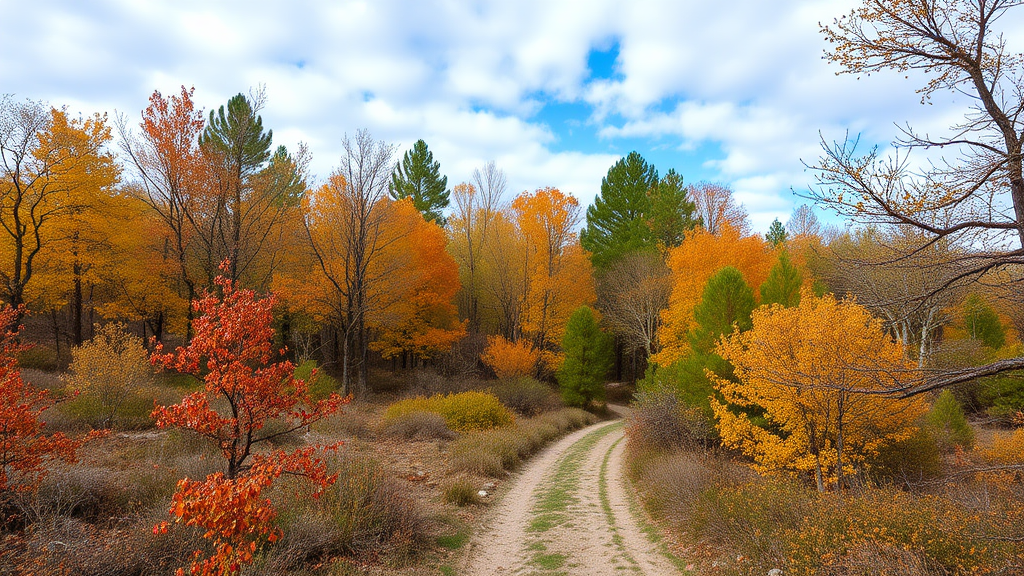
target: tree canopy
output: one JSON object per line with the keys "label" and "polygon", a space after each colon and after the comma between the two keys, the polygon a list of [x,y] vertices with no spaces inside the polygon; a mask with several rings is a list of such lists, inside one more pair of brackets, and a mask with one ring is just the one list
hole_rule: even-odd
{"label": "tree canopy", "polygon": [[405,153],[400,164],[395,167],[390,186],[391,197],[396,200],[410,198],[415,206],[428,221],[433,221],[444,227],[446,220],[442,212],[449,206],[450,192],[447,188],[448,178],[440,174],[440,163],[434,160],[433,155],[424,140],[420,139],[415,142],[412,148]]}

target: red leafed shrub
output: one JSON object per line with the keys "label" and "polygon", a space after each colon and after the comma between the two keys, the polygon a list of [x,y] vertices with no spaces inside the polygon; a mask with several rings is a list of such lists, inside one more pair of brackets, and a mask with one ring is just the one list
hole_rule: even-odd
{"label": "red leafed shrub", "polygon": [[[226,460],[226,470],[201,480],[182,479],[174,496],[171,511],[178,522],[207,529],[204,537],[214,542],[214,555],[204,559],[199,552],[190,570],[193,575],[237,574],[263,540],[273,543],[280,536],[273,523],[277,514],[263,493],[282,473],[307,477],[318,489],[332,484],[335,478],[327,473],[325,462],[316,454],[335,447],[312,446],[290,453],[282,451],[254,454],[259,445],[309,425],[337,411],[348,400],[334,394],[315,403],[309,396],[306,382],[294,378],[295,365],[288,361],[271,363],[273,353],[272,310],[276,297],[258,298],[253,291],[236,289],[230,280],[219,276],[215,281],[223,295],[208,294],[192,304],[199,317],[194,323],[195,335],[190,344],[166,355],[159,346],[151,359],[155,364],[204,379],[204,389],[185,396],[179,405],[157,407],[152,413],[159,427],[179,427],[191,430],[215,442]],[[269,421],[284,422],[283,426],[264,427]],[[166,523],[156,527],[158,532],[166,528]]]}

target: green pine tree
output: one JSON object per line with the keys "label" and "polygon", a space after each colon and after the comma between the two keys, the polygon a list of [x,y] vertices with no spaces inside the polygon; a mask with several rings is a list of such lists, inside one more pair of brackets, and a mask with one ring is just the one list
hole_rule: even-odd
{"label": "green pine tree", "polygon": [[611,337],[600,330],[593,310],[586,306],[581,306],[572,315],[568,321],[562,343],[565,359],[556,374],[561,389],[564,402],[571,406],[584,407],[596,400],[604,400],[604,379],[612,364],[612,344]]}
{"label": "green pine tree", "polygon": [[396,199],[411,198],[416,209],[420,211],[426,220],[433,221],[443,227],[446,222],[442,212],[448,207],[450,192],[447,188],[447,177],[440,174],[440,163],[435,161],[424,140],[420,139],[414,144],[412,149],[406,152],[401,163],[395,169],[390,187],[391,198]]}
{"label": "green pine tree", "polygon": [[772,223],[766,235],[766,241],[770,243],[773,247],[777,247],[785,243],[787,239],[787,233],[785,228],[781,222],[776,218]]}
{"label": "green pine tree", "polygon": [[239,93],[228,101],[226,111],[224,106],[220,106],[216,112],[211,110],[206,128],[200,138],[200,144],[205,148],[221,156],[226,166],[240,181],[258,172],[270,158],[270,150],[272,139],[272,130],[263,131],[262,119],[256,112],[252,103],[243,94]]}
{"label": "green pine tree", "polygon": [[626,253],[655,247],[654,237],[647,220],[651,214],[651,203],[650,192],[658,183],[658,175],[654,166],[647,163],[639,153],[633,151],[612,166],[602,181],[600,194],[586,211],[587,224],[581,235],[581,245],[592,254],[592,262],[596,269],[602,270]]}
{"label": "green pine tree", "polygon": [[760,288],[761,305],[780,304],[785,307],[795,307],[799,305],[800,299],[800,290],[803,280],[801,272],[793,265],[786,251],[784,250],[779,253],[778,259],[771,269],[768,276]]}
{"label": "green pine tree", "polygon": [[648,221],[652,232],[653,240],[669,248],[679,246],[682,242],[686,233],[696,227],[699,223],[695,216],[696,208],[694,203],[689,198],[681,176],[671,168],[655,187],[651,188],[650,195],[651,206]]}

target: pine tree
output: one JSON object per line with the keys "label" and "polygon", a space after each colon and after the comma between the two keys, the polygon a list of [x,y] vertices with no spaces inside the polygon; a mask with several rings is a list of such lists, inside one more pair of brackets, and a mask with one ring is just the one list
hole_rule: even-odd
{"label": "pine tree", "polygon": [[694,203],[688,196],[687,190],[683,184],[683,178],[671,168],[657,185],[650,190],[650,213],[648,219],[653,239],[665,248],[671,248],[679,246],[682,242],[687,231],[691,230],[697,226],[699,222],[695,217],[696,207]]}
{"label": "pine tree", "polygon": [[228,101],[226,111],[224,106],[220,106],[217,112],[211,110],[206,128],[200,138],[200,145],[209,150],[221,155],[227,168],[240,180],[257,172],[270,158],[270,149],[273,131],[263,132],[262,118],[256,114],[256,108],[243,94],[239,93]]}
{"label": "pine tree", "polygon": [[582,247],[592,253],[592,262],[595,268],[604,269],[624,254],[634,251],[653,248],[655,244],[652,231],[647,221],[652,211],[650,191],[658,185],[658,175],[654,166],[647,163],[639,153],[633,151],[612,166],[602,181],[600,193],[586,213],[587,225],[581,236]]}
{"label": "pine tree", "polygon": [[612,364],[612,344],[610,336],[601,331],[593,310],[587,306],[581,306],[572,315],[568,321],[562,343],[565,359],[556,374],[565,403],[571,406],[583,407],[596,400],[602,400],[604,396],[604,378]]}
{"label": "pine tree", "polygon": [[412,149],[406,152],[401,163],[395,169],[390,187],[390,194],[393,199],[411,198],[415,207],[421,212],[426,220],[433,221],[443,227],[446,222],[442,212],[448,207],[450,192],[447,188],[447,177],[440,174],[440,163],[435,161],[424,140],[420,139],[414,144]]}
{"label": "pine tree", "polygon": [[776,218],[772,223],[765,237],[767,242],[769,242],[773,247],[777,247],[785,243],[787,239],[787,233],[785,228],[781,222]]}
{"label": "pine tree", "polygon": [[782,251],[769,273],[768,277],[760,287],[761,305],[780,304],[786,308],[798,306],[800,301],[800,288],[802,284],[802,274],[792,263],[787,253]]}

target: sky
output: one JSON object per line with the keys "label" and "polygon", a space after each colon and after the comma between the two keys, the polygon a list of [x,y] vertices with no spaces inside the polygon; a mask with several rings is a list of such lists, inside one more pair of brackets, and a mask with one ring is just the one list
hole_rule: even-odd
{"label": "sky", "polygon": [[424,138],[451,184],[469,180],[473,170],[492,160],[507,173],[510,194],[551,185],[576,196],[584,206],[592,202],[610,165],[634,149],[664,173],[673,168],[688,182],[706,180],[729,184],[750,214],[754,229],[763,232],[776,217],[785,222],[813,181],[812,166],[820,155],[820,143],[859,134],[863,144],[886,146],[897,134],[895,123],[909,122],[921,131],[940,130],[962,117],[964,103],[946,95],[924,105],[915,90],[923,84],[919,78],[884,73],[856,79],[822,58],[827,45],[819,29],[857,4],[850,0],[734,0],[727,5],[703,0],[433,0],[315,1],[0,0],[5,48],[0,58],[0,93],[68,107],[72,112],[122,114],[135,126],[154,89],[169,94],[194,86],[196,102],[210,111],[237,93],[265,86],[264,126],[274,130],[274,145],[309,145],[315,177],[323,180],[339,162],[342,137],[366,128],[374,138],[394,143],[400,154]]}

